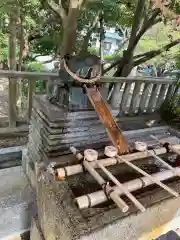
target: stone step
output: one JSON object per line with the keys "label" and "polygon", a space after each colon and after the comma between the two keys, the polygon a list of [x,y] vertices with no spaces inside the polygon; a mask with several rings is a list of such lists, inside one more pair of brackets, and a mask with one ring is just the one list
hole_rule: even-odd
{"label": "stone step", "polygon": [[36,214],[36,205],[35,201],[36,197],[30,186],[21,166],[17,166],[19,167],[14,167],[0,170],[0,180],[1,178],[0,185],[0,239],[4,238],[4,240],[7,236],[11,236],[14,234],[27,231],[30,227],[31,220],[32,216]]}
{"label": "stone step", "polygon": [[18,146],[16,147],[12,147],[4,148],[0,149],[0,169],[4,169],[5,168],[19,166],[21,165],[22,157],[22,152],[25,148],[25,146]]}

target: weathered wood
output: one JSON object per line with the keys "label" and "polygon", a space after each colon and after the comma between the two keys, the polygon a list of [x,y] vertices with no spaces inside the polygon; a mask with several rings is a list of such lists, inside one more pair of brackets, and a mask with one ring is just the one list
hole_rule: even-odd
{"label": "weathered wood", "polygon": [[9,126],[10,127],[12,128],[16,126],[17,115],[16,106],[16,82],[12,80],[14,79],[9,79],[9,83],[8,100],[8,105],[9,109],[8,110]]}
{"label": "weathered wood", "polygon": [[169,100],[172,96],[174,92],[175,88],[175,85],[170,85],[167,92],[166,99],[167,100]]}
{"label": "weathered wood", "polygon": [[[125,84],[125,89],[122,91],[121,89],[121,97],[117,101],[116,106],[120,106],[120,115],[127,114],[132,115],[138,113],[142,113],[147,112],[147,107],[149,112],[158,110],[165,98],[167,84],[169,85],[169,89],[167,93],[166,100],[172,96],[174,89],[175,79],[156,78],[144,77],[129,78],[121,77],[115,78],[102,76],[100,82],[104,83],[101,89],[104,98],[107,99],[108,91],[108,87],[110,82],[114,83],[118,82],[119,83]],[[15,127],[17,119],[16,114],[16,108],[14,98],[13,96],[17,94],[13,92],[14,87],[13,84],[21,78],[21,79],[25,78],[29,79],[28,102],[27,119],[30,120],[32,108],[33,89],[35,88],[35,83],[36,79],[41,79],[47,81],[47,88],[48,96],[50,96],[49,92],[50,90],[49,86],[62,82],[62,84],[65,80],[59,77],[59,73],[50,73],[42,72],[44,73],[30,72],[6,71],[0,71],[0,75],[5,77],[10,78],[11,83],[9,89],[9,112],[10,126]],[[72,80],[67,81],[70,87],[70,97],[73,101],[74,91],[71,86]],[[90,105],[85,102],[82,98],[82,109],[90,109]],[[132,83],[135,83],[135,87],[133,93],[131,91]],[[145,84],[144,90],[141,95],[141,87]],[[159,96],[157,97],[158,90],[162,84]],[[74,109],[75,104],[69,103],[69,108],[72,104],[72,108]],[[151,89],[152,90],[152,94],[150,98]],[[149,107],[147,106],[149,101]],[[151,88],[153,87],[153,91]]]}
{"label": "weathered wood", "polygon": [[[59,73],[39,72],[25,72],[16,71],[0,70],[0,76],[7,78],[13,78],[15,82],[16,80],[14,79],[19,78],[25,78],[33,80],[41,79],[43,80],[47,80],[50,78],[55,80],[56,78],[57,80],[58,78],[58,82],[64,82],[63,79],[59,79]],[[135,77],[130,78],[122,77],[103,77],[105,76],[101,77],[100,82],[105,83],[122,83],[126,82],[128,83],[132,83],[136,81],[139,81],[143,83],[165,84],[173,84],[177,81],[174,79],[157,78],[145,77]],[[72,82],[72,79],[68,81],[69,83]]]}
{"label": "weathered wood", "polygon": [[101,94],[104,99],[107,100],[109,88],[109,83],[105,83],[105,85],[104,83],[100,89]]}
{"label": "weathered wood", "polygon": [[[11,70],[15,70],[16,68],[16,48],[17,22],[18,18],[17,16],[18,12],[17,7],[14,7],[12,11],[10,12],[9,23],[9,57],[8,55],[9,61],[9,67]],[[16,108],[16,101],[17,85],[16,87],[17,83],[15,80],[14,82],[12,76],[9,80],[9,127],[15,127],[16,125],[16,113],[17,115]]]}
{"label": "weathered wood", "polygon": [[131,102],[130,108],[129,110],[129,114],[131,115],[135,114],[138,110],[137,110],[139,107],[140,102],[141,98],[140,99],[141,92],[140,92],[142,87],[142,83],[138,82],[137,83],[136,81],[135,86],[132,97]]}
{"label": "weathered wood", "polygon": [[89,99],[94,107],[95,110],[99,116],[99,117],[102,121],[110,139],[115,146],[117,147],[119,154],[123,154],[124,153],[129,152],[129,148],[125,138],[124,138],[123,134],[121,130],[118,126],[111,113],[106,101],[104,101],[100,93],[97,88],[94,87],[90,88],[86,87],[86,91],[89,98]]}
{"label": "weathered wood", "polygon": [[149,102],[150,95],[152,88],[152,84],[150,83],[151,84],[147,83],[149,84],[145,84],[142,97],[140,103],[140,111],[143,113],[146,111],[148,102]]}
{"label": "weathered wood", "polygon": [[126,113],[126,109],[128,101],[130,96],[130,92],[132,84],[130,83],[126,83],[124,91],[121,102],[120,109],[120,115],[124,114]]}
{"label": "weathered wood", "polygon": [[154,112],[156,105],[157,99],[158,95],[157,97],[160,88],[161,86],[162,85],[154,84],[152,90],[148,106],[148,110],[147,110],[149,113]]}
{"label": "weathered wood", "polygon": [[30,121],[32,111],[33,97],[33,92],[35,91],[36,85],[36,81],[33,81],[29,80],[28,87],[28,111],[27,118],[28,116],[28,121]]}
{"label": "weathered wood", "polygon": [[165,100],[167,89],[168,91],[168,85],[166,84],[162,84],[160,92],[158,98],[156,106],[156,110],[158,110],[161,106],[164,100]]}
{"label": "weathered wood", "polygon": [[103,82],[120,83],[124,83],[124,82],[128,83],[132,83],[138,81],[143,82],[141,83],[145,83],[162,84],[173,84],[177,81],[174,79],[168,79],[162,78],[156,77],[158,78],[146,77],[127,77],[129,78],[125,77],[103,77],[105,76],[101,77],[100,81]]}

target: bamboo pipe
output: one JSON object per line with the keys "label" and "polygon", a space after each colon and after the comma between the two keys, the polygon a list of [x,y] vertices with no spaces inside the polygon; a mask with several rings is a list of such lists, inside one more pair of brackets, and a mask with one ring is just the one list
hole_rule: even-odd
{"label": "bamboo pipe", "polygon": [[110,171],[109,171],[101,164],[96,160],[96,162],[99,167],[108,177],[108,178],[114,182],[120,191],[121,191],[131,200],[140,211],[143,212],[145,211],[145,207],[129,192],[126,188],[124,188],[123,184],[118,181]]}
{"label": "bamboo pipe", "polygon": [[107,186],[106,182],[89,163],[86,159],[85,161],[84,159],[83,164],[86,169],[94,178],[102,187],[102,189],[104,185],[105,187],[105,189],[104,189],[107,194],[109,194],[109,196],[114,202],[121,210],[123,212],[127,212],[129,209],[128,205],[120,198],[118,192],[108,185]]}
{"label": "bamboo pipe", "polygon": [[135,142],[135,148],[139,151],[143,152],[143,151],[148,153],[154,158],[160,162],[169,169],[173,171],[174,175],[176,175],[180,176],[180,174],[176,172],[172,166],[167,163],[162,159],[160,157],[156,156],[154,152],[150,152],[147,148],[147,144],[143,142]]}
{"label": "bamboo pipe", "polygon": [[144,171],[135,165],[130,162],[126,160],[122,157],[118,155],[117,154],[116,158],[122,161],[135,170],[145,176],[148,177],[155,183],[170,193],[176,197],[180,196],[179,195],[178,193],[164,184],[160,181],[155,179],[149,174]]}
{"label": "bamboo pipe", "polygon": [[[180,155],[180,151],[177,149],[178,148],[170,144],[168,146],[171,151],[178,154],[179,155]],[[154,135],[150,135],[150,137],[158,142],[162,145],[163,145],[165,144],[166,143],[160,140],[156,137]]]}
{"label": "bamboo pipe", "polygon": [[[180,177],[180,173],[175,171],[175,168],[174,168],[162,159],[154,154],[155,153],[150,153],[152,157],[153,157],[163,164],[165,166],[175,174],[173,175],[176,175]],[[146,151],[149,152],[149,150]]]}
{"label": "bamboo pipe", "polygon": [[[130,161],[133,161],[139,159],[141,159],[152,156],[150,155],[154,153],[157,155],[160,155],[166,153],[167,151],[165,147],[161,147],[163,148],[153,149],[155,150],[149,150],[149,152],[138,152],[130,154],[125,155],[124,154],[123,159]],[[65,177],[77,174],[83,172],[83,168],[81,164],[75,164],[77,165],[68,166],[56,169],[57,175],[57,179],[61,179]],[[101,159],[97,161],[105,167],[115,165],[123,162],[121,161],[117,161],[117,159],[115,158],[104,158],[106,159]],[[78,160],[82,160],[83,156],[73,147],[70,148],[70,149],[72,153],[76,156]],[[99,167],[96,162],[92,162],[90,163],[93,168],[97,168]],[[180,144],[178,145],[174,145],[174,147],[179,148],[180,148]]]}
{"label": "bamboo pipe", "polygon": [[[118,192],[108,185],[106,182],[95,169],[91,166],[87,160],[85,160],[84,159],[83,164],[86,169],[95,179],[101,186],[104,190],[114,202],[122,211],[123,212],[127,212],[129,209],[128,205],[119,197]],[[84,158],[82,154],[75,148],[74,147],[70,147],[71,152],[76,156],[78,160],[82,160]]]}
{"label": "bamboo pipe", "polygon": [[[100,190],[100,191],[95,192],[85,195],[81,196],[76,198],[76,202],[79,208],[82,209],[88,208],[90,203],[92,207],[107,201],[107,197],[104,191]],[[148,177],[144,177],[136,179],[123,183],[123,187],[129,191],[130,192],[132,192],[151,185],[155,183]],[[171,170],[165,170],[167,171],[160,172],[153,174],[152,175],[153,179],[161,181],[167,180],[175,176]],[[123,195],[124,193],[122,190],[121,192],[117,186],[113,186],[113,189],[117,190],[119,192],[119,196]],[[178,167],[174,169],[178,172],[180,172],[180,168]]]}

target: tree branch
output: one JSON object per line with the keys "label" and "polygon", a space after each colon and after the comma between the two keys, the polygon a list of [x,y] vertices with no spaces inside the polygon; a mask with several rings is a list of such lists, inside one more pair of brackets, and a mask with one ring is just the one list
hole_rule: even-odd
{"label": "tree branch", "polygon": [[59,0],[59,5],[57,4],[52,0],[46,0],[47,3],[50,8],[60,16],[62,20],[65,20],[66,16],[67,16],[65,11],[62,5],[61,0]]}
{"label": "tree branch", "polygon": [[156,19],[156,18],[159,14],[160,13],[160,9],[155,9],[151,16],[150,15],[149,19],[146,20],[141,28],[138,33],[136,37],[135,44],[137,45],[138,42],[145,32],[154,25],[161,21],[161,18]]}
{"label": "tree branch", "polygon": [[134,41],[134,40],[136,37],[137,31],[138,31],[141,20],[142,14],[144,10],[144,6],[146,1],[144,0],[138,0],[137,7],[136,5],[136,9],[133,19],[133,23],[131,32],[130,37],[128,48],[129,49],[131,49],[133,45]]}
{"label": "tree branch", "polygon": [[[180,39],[177,39],[161,48],[161,49],[156,50],[147,52],[145,53],[139,54],[133,57],[134,60],[137,59],[139,60],[134,61],[134,66],[137,66],[142,63],[147,61],[156,56],[161,54],[162,52],[167,51],[171,48],[175,46],[180,43]],[[122,59],[123,58],[119,58],[116,62],[112,63],[108,68],[104,70],[104,74],[112,69],[112,68],[121,63]]]}
{"label": "tree branch", "polygon": [[[133,65],[134,67],[139,65],[153,58],[158,55],[159,55],[164,52],[169,50],[171,48],[179,44],[180,44],[180,38],[178,39],[177,39],[170,43],[157,50],[147,52],[143,54],[139,54],[139,57],[141,57],[141,58],[135,61],[134,61]],[[138,56],[138,55],[134,57],[135,58],[137,58]]]}
{"label": "tree branch", "polygon": [[[156,18],[159,14],[160,13],[160,9],[155,9],[150,17],[145,21],[143,26],[142,26],[140,30],[134,39],[133,43],[132,43],[131,47],[128,48],[129,51],[131,51],[135,48],[138,43],[140,39],[147,30],[154,25],[161,21],[161,19],[160,18],[156,19]],[[112,68],[121,63],[122,59],[121,57],[120,59],[119,59],[115,62],[111,64],[112,65],[108,67],[108,68],[104,70],[104,74],[112,69]],[[137,56],[133,57],[135,58],[139,57]],[[141,55],[144,56],[144,54]]]}
{"label": "tree branch", "polygon": [[177,15],[178,14],[175,14],[172,10],[171,11],[169,7],[165,5],[165,3],[161,0],[152,0],[153,4],[156,9],[160,9],[160,10],[165,17],[172,19],[176,19]]}
{"label": "tree branch", "polygon": [[94,20],[91,25],[87,31],[87,32],[83,39],[82,47],[80,53],[80,54],[84,54],[82,53],[87,52],[89,40],[94,30],[97,26],[99,18],[100,12],[99,10],[98,13],[94,19]]}

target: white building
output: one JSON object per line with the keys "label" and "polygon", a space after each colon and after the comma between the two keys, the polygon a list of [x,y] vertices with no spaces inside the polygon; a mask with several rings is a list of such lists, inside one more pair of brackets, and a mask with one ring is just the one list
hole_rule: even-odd
{"label": "white building", "polygon": [[[116,29],[111,27],[107,27],[105,28],[106,34],[105,32],[104,47],[103,45],[104,51],[104,55],[112,55],[115,51],[119,49],[121,44],[123,40],[123,36],[122,38],[115,30]],[[92,40],[91,43],[91,47],[96,48],[98,49],[100,46],[99,36],[94,35]]]}

